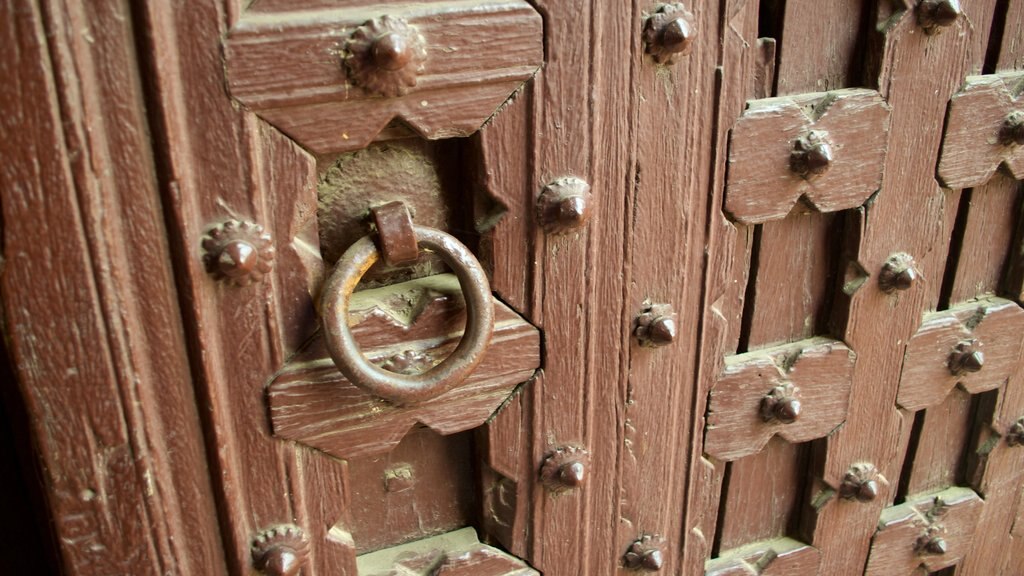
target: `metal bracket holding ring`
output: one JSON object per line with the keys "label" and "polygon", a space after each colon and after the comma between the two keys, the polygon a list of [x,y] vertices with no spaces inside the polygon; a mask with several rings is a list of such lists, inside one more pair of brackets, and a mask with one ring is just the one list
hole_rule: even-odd
{"label": "metal bracket holding ring", "polygon": [[[410,404],[434,398],[463,382],[479,364],[490,342],[494,328],[494,306],[488,280],[482,267],[470,251],[454,237],[439,230],[413,224],[405,205],[399,201],[373,209],[381,245],[379,252],[373,235],[365,236],[348,248],[338,261],[322,292],[321,311],[326,348],[339,369],[352,384],[367,392],[396,404]],[[439,364],[420,374],[406,375],[394,373],[375,366],[361,352],[349,326],[349,306],[352,293],[362,277],[383,255],[389,266],[413,263],[421,248],[436,252],[452,270],[458,279],[465,298],[467,316],[463,336],[454,351]]]}

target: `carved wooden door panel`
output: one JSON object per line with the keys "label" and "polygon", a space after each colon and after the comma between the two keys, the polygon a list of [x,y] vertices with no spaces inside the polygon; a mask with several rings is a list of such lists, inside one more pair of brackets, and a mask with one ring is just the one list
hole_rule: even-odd
{"label": "carved wooden door panel", "polygon": [[[1014,0],[738,0],[665,2],[582,0],[211,0],[103,4],[97,11],[41,0],[2,12],[18,75],[4,102],[45,94],[43,110],[16,132],[12,169],[1,173],[6,190],[39,180],[39,157],[55,181],[14,203],[4,192],[4,317],[25,324],[40,310],[27,265],[67,246],[75,293],[59,299],[61,313],[109,320],[78,337],[103,353],[88,381],[109,382],[78,416],[54,383],[78,370],[76,354],[50,373],[35,369],[36,341],[54,344],[44,329],[9,334],[28,411],[60,410],[60,435],[33,412],[66,565],[74,573],[203,572],[325,575],[884,574],[1024,574],[1024,202],[1024,3]],[[85,219],[47,229],[84,229],[83,238],[33,234],[33,222],[52,204],[51,213]],[[112,490],[73,468],[117,468],[126,513],[109,504]],[[56,465],[63,447],[97,432],[106,451],[90,447]],[[116,66],[132,70],[123,88],[105,81]],[[147,233],[159,237],[153,254],[140,248]],[[196,551],[181,542],[195,526]],[[92,451],[116,454],[101,467]],[[125,216],[103,233],[113,210]],[[132,526],[116,548],[118,525]],[[78,215],[77,197],[95,200]]]}

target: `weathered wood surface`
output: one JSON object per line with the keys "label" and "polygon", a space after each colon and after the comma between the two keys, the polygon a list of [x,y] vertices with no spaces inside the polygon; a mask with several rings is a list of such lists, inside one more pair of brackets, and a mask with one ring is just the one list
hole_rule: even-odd
{"label": "weathered wood surface", "polygon": [[406,576],[533,576],[539,574],[521,561],[497,549],[480,543],[472,527],[460,530],[365,555],[359,558],[359,574],[370,576],[390,576],[400,574]]}
{"label": "weathered wood surface", "polygon": [[1001,132],[1005,120],[1012,111],[1024,111],[1024,102],[1017,101],[1024,84],[1024,72],[1008,72],[1007,73],[968,77],[962,90],[951,98],[949,106],[949,116],[937,173],[945,187],[961,189],[985,184],[999,168],[1004,166],[1008,172],[1018,179],[1024,178],[1024,146],[1002,141]]}
{"label": "weathered wood surface", "polygon": [[736,549],[727,555],[708,562],[704,574],[708,576],[776,576],[803,574],[818,574],[820,567],[820,555],[817,550],[799,541],[789,538],[781,538],[756,543]]}
{"label": "weathered wood surface", "polygon": [[[306,349],[295,355],[274,379],[267,392],[274,435],[310,445],[333,456],[346,459],[383,453],[395,447],[412,427],[419,423],[445,435],[480,427],[519,385],[532,377],[540,362],[540,337],[538,331],[496,300],[495,331],[483,360],[463,384],[433,399],[407,406],[397,406],[353,386],[339,371],[318,336]],[[458,293],[458,283],[453,275],[440,275],[374,290],[358,292],[352,297],[350,317],[359,322],[352,329],[365,355],[377,364],[393,370],[422,371],[443,360],[460,340],[465,317],[464,305],[450,303]],[[413,308],[415,317],[395,317],[404,311],[395,307]],[[418,290],[429,292],[418,301],[408,293]]]}
{"label": "weathered wood surface", "polygon": [[0,276],[5,340],[30,425],[34,454],[39,458],[43,492],[50,510],[35,511],[56,532],[62,571],[71,574],[221,573],[225,570],[211,482],[206,469],[198,405],[194,397],[154,165],[146,130],[143,87],[135,57],[135,39],[128,2],[104,1],[86,7],[73,1],[0,3],[0,37],[7,48],[0,58],[0,135],[4,169],[0,171],[3,267]]}
{"label": "weathered wood surface", "polygon": [[[983,336],[986,366],[964,378],[942,374],[946,342],[921,344],[937,318],[956,316],[955,336],[978,336],[997,316],[977,322],[962,304],[1021,295],[1004,265],[1015,260],[1019,183],[996,169],[972,190],[943,190],[936,182],[947,102],[971,74],[998,75],[1019,66],[1024,12],[1017,2],[964,0],[965,15],[940,34],[924,34],[911,3],[786,1],[784,13],[772,2],[690,6],[699,32],[690,54],[660,66],[643,53],[642,25],[656,5],[576,1],[534,2],[544,21],[546,66],[496,118],[496,84],[463,86],[457,98],[441,74],[407,97],[410,116],[428,92],[428,136],[461,135],[491,120],[464,149],[479,230],[492,230],[479,244],[499,298],[544,332],[544,370],[510,397],[505,387],[449,431],[488,419],[476,438],[484,535],[549,574],[625,573],[621,556],[640,535],[657,534],[666,540],[663,572],[858,574],[867,565],[884,573],[916,570],[923,558],[907,556],[904,522],[875,533],[880,517],[934,490],[967,485],[984,499],[971,548],[950,550],[962,574],[1020,573],[1021,451],[1006,440],[1024,408],[1019,366],[1001,358],[1000,345],[1020,364],[1020,334],[1007,327]],[[360,145],[344,123],[365,127],[364,142],[376,136],[391,113],[338,112],[346,89],[338,53],[308,52],[327,37],[298,38],[299,23],[351,20],[438,8],[433,4],[230,0],[224,3],[143,4],[131,9],[132,26],[114,17],[122,46],[140,50],[146,96],[158,158],[137,183],[124,158],[146,158],[146,153],[102,152],[103,134],[147,134],[63,119],[79,92],[50,89],[32,130],[18,136],[17,167],[45,158],[48,214],[86,214],[61,227],[60,247],[81,283],[65,307],[91,301],[92,319],[114,318],[87,341],[115,342],[107,359],[116,377],[95,377],[119,404],[94,408],[107,416],[125,413],[123,431],[142,421],[152,459],[176,446],[160,432],[178,424],[196,439],[204,422],[230,573],[250,571],[249,539],[267,525],[298,523],[311,537],[310,574],[356,573],[356,553],[424,530],[410,523],[363,538],[385,454],[345,462],[271,435],[266,388],[282,366],[334,375],[331,365],[292,358],[317,327],[313,301],[322,276],[316,218],[316,160],[266,122],[297,121],[294,137],[316,152]],[[885,179],[839,202],[812,200],[826,215],[798,201],[803,188],[771,198],[774,220],[728,218],[735,167],[726,156],[729,134],[748,100],[827,91],[846,93],[865,82],[875,108],[891,108],[890,145],[873,148],[872,174]],[[739,358],[763,357],[772,346],[826,335],[856,352],[848,416],[816,417],[805,399],[806,420],[789,425],[720,417],[736,411],[753,416],[766,389],[726,395],[715,385]],[[68,31],[111,17],[43,2],[5,25],[21,50],[8,56],[45,85],[91,86],[104,76],[96,47]],[[206,554],[192,567],[174,526],[120,531],[125,540],[152,542],[127,570],[223,572],[208,488],[186,483],[205,463],[198,443],[161,467],[168,510],[205,506]],[[197,256],[199,241],[211,225],[237,218],[263,223],[276,240],[275,268],[263,283],[239,289],[212,281]],[[571,174],[591,184],[590,220],[572,232],[547,236],[534,222],[534,200],[546,183]],[[536,480],[544,456],[565,445],[590,452],[583,488],[551,493]],[[631,336],[637,311],[659,301],[673,305],[681,328],[674,343],[658,349],[637,346]],[[250,96],[263,119],[231,102],[221,60],[225,37],[231,58],[263,58],[250,74],[269,88]],[[851,463],[872,462],[881,469],[879,496],[872,502],[847,501],[834,495]],[[152,194],[140,213],[157,239],[169,235],[171,247],[140,242],[134,219],[108,226],[100,214],[119,214],[155,181],[160,174],[165,215]],[[110,84],[82,91],[137,102],[93,115],[110,125],[143,126],[142,90]],[[883,261],[899,250],[914,256],[921,275],[908,292],[882,293],[877,283]],[[46,253],[23,239],[39,214],[5,201],[5,232],[33,255]],[[7,319],[23,314],[6,293],[26,294],[28,265],[8,256],[4,270]],[[263,34],[286,19],[297,48],[279,58],[267,58]],[[481,567],[434,555],[414,569],[480,573]],[[133,308],[136,276],[154,279],[157,305]],[[316,405],[290,403],[288,411],[336,410],[337,381]],[[67,362],[29,391],[35,398],[55,392]],[[525,2],[493,2],[528,17],[538,36],[540,20]],[[525,40],[498,54],[502,62],[540,50]],[[725,439],[739,447],[719,448],[720,431],[745,422],[751,430]],[[433,121],[461,115],[473,121],[449,133]],[[118,478],[146,477],[148,469],[131,459]],[[364,335],[367,349],[393,343],[386,331]],[[145,564],[167,551],[183,554],[180,565]],[[118,519],[151,510],[154,518],[175,518],[154,508],[127,506]],[[811,438],[763,435],[766,430],[815,430]],[[461,1],[445,4],[484,23],[485,15]],[[163,257],[145,250],[173,252],[178,277],[173,279]],[[510,65],[520,75],[501,86],[507,96],[529,75]],[[537,346],[536,331],[520,322],[517,335]],[[181,400],[192,389],[186,365],[192,366],[200,399]],[[118,324],[146,327],[142,345]],[[1019,315],[1017,304],[1000,300],[1000,314]],[[317,419],[314,437],[338,433]],[[120,496],[150,501],[144,486]],[[63,146],[82,155],[40,155]],[[47,58],[66,71],[46,77]],[[460,51],[459,60],[473,70],[472,51]],[[132,384],[155,380],[172,384],[151,389]],[[393,124],[380,137],[410,134]],[[183,330],[175,310],[177,296],[185,309]],[[320,71],[307,77],[301,68],[314,60]],[[385,449],[357,438],[341,444]],[[462,524],[471,514],[431,526]],[[500,38],[477,53],[500,49]],[[432,503],[451,505],[451,492]],[[330,31],[335,46],[346,30]]]}
{"label": "weathered wood surface", "polygon": [[[908,343],[897,396],[898,406],[910,410],[918,410],[942,403],[952,388],[958,385],[973,394],[991,390],[1005,384],[1016,372],[1021,363],[1021,355],[1024,344],[1024,311],[1015,302],[993,297],[974,302],[969,302],[948,310],[927,315],[918,330]],[[977,372],[962,372],[954,374],[951,364],[955,348],[960,342],[970,342],[972,348],[983,354],[984,364]]]}
{"label": "weathered wood surface", "polygon": [[[753,224],[785,218],[800,199],[819,212],[827,213],[861,206],[880,186],[888,132],[889,108],[875,90],[847,89],[824,93],[816,93],[749,101],[746,110],[732,129],[729,152],[729,175],[725,195],[725,209],[738,223]],[[819,133],[831,148],[833,157],[828,170],[821,174],[801,175],[790,166],[795,141],[813,131]]]}
{"label": "weathered wood surface", "polygon": [[[708,455],[724,461],[730,461],[757,453],[774,434],[794,444],[823,437],[842,424],[846,417],[855,355],[844,344],[825,338],[816,338],[795,344],[760,350],[726,358],[725,370],[711,391],[708,407],[705,449]],[[788,423],[774,418],[766,420],[762,413],[762,401],[775,387],[787,384],[794,388],[792,395],[800,401],[801,411],[797,419]]]}
{"label": "weathered wood surface", "polygon": [[225,45],[225,66],[231,95],[307,148],[320,154],[364,148],[396,116],[425,137],[432,139],[465,136],[475,132],[523,82],[533,76],[542,61],[543,37],[541,16],[523,0],[503,0],[486,3],[448,0],[391,7],[385,12],[389,17],[406,20],[425,40],[426,54],[415,85],[405,94],[386,98],[360,87],[350,78],[343,61],[349,35],[368,20],[382,15],[379,7],[346,10],[298,11],[271,13],[247,12],[229,33]]}
{"label": "weathered wood surface", "polygon": [[[138,31],[151,84],[153,131],[160,146],[163,188],[177,263],[176,277],[185,305],[184,316],[210,446],[215,446],[209,465],[218,491],[225,552],[231,573],[245,573],[251,566],[250,541],[271,525],[294,524],[304,530],[310,542],[309,570],[318,573],[354,573],[355,553],[350,534],[332,528],[346,513],[347,491],[344,463],[307,448],[272,438],[263,388],[303,338],[316,328],[310,283],[317,281],[301,258],[289,259],[287,252],[305,249],[317,255],[315,165],[312,158],[292,141],[234,103],[226,91],[220,41],[239,14],[239,4],[229,3],[226,10],[212,2],[184,5],[156,2],[140,6]],[[242,288],[217,283],[206,273],[197,254],[201,238],[210,225],[232,217],[263,224],[274,240],[278,255],[272,272],[257,284]],[[298,228],[310,231],[307,245],[295,240]],[[295,309],[307,310],[302,316],[292,314]]]}
{"label": "weathered wood surface", "polygon": [[[955,565],[971,550],[979,518],[986,503],[968,488],[953,488],[914,499],[900,505],[883,510],[864,573],[870,575],[911,574],[923,566],[929,574]],[[945,551],[940,553],[926,548],[932,539],[942,539]]]}
{"label": "weathered wood surface", "polygon": [[[868,75],[892,109],[889,141],[881,190],[868,205],[849,217],[848,259],[842,267],[864,282],[853,293],[840,292],[835,312],[839,336],[857,353],[848,422],[828,438],[822,480],[836,490],[850,465],[857,462],[873,462],[885,479],[899,478],[904,428],[913,424],[894,407],[905,347],[921,321],[922,313],[936,305],[930,285],[942,280],[950,231],[945,228],[946,194],[935,181],[935,164],[942,138],[942,125],[934,119],[943,117],[949,98],[958,90],[963,77],[981,69],[996,5],[991,1],[963,3],[964,15],[940,34],[926,34],[919,25],[916,10],[899,10],[883,2],[877,6],[873,20]],[[833,574],[858,574],[864,565],[871,531],[897,483],[879,484],[881,494],[871,502],[830,501],[817,510],[813,544],[822,551],[824,569]],[[891,254],[903,251],[916,258],[920,277],[909,290],[893,295],[880,290],[877,280],[884,262]]]}

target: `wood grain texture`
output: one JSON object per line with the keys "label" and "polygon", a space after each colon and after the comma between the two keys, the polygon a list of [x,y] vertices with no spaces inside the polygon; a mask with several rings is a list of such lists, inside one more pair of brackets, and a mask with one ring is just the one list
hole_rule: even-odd
{"label": "wood grain texture", "polygon": [[3,168],[0,172],[3,268],[0,277],[5,342],[17,380],[3,383],[18,387],[30,419],[34,454],[40,461],[42,490],[50,510],[38,511],[43,522],[51,525],[60,546],[62,573],[222,573],[225,567],[186,350],[148,135],[142,83],[135,60],[134,29],[129,2],[108,1],[83,4],[56,1],[0,3],[0,37],[7,49],[0,58]]}
{"label": "wood grain texture", "polygon": [[[880,187],[888,133],[889,107],[876,91],[861,89],[846,89],[827,93],[818,93],[751,101],[732,130],[729,155],[729,178],[726,190],[725,209],[736,221],[746,224],[761,223],[786,217],[801,198],[813,209],[824,213],[858,207]],[[795,141],[812,130],[825,133],[835,155],[830,168],[823,174],[805,177],[791,170],[790,157]]]}
{"label": "wood grain texture", "polygon": [[[970,393],[979,393],[1002,386],[1014,375],[1021,361],[1021,353],[1024,342],[1024,311],[1015,303],[994,296],[979,301],[966,303],[946,311],[929,314],[908,344],[897,397],[898,406],[911,410],[918,410],[942,403],[951,389],[958,385]],[[984,354],[984,365],[979,372],[954,374],[950,371],[950,356],[959,342],[976,341],[975,347]]]}
{"label": "wood grain texture", "polygon": [[[885,509],[879,521],[878,530],[873,539],[869,558],[864,574],[871,575],[910,574],[923,567],[930,573],[955,565],[972,547],[979,518],[985,502],[969,488],[953,488],[911,500],[903,504]],[[923,543],[919,541],[928,531],[929,527],[933,530],[932,535],[943,539],[948,547],[944,554],[929,553],[920,549]]]}
{"label": "wood grain texture", "polygon": [[[521,383],[531,378],[540,363],[540,339],[538,331],[501,303],[495,300],[495,333],[481,363],[463,384],[435,398],[408,406],[396,406],[355,387],[340,373],[318,337],[294,357],[273,380],[267,391],[274,434],[315,447],[335,457],[344,459],[381,454],[394,448],[417,422],[445,435],[465,431],[483,424]],[[366,356],[377,364],[413,357],[411,370],[420,370],[438,362],[448,355],[462,336],[463,306],[445,306],[458,292],[458,283],[454,276],[443,275],[447,280],[435,277],[357,293],[352,300],[350,317],[361,319],[353,329]],[[408,285],[425,285],[429,283],[431,290],[446,291],[448,296],[428,297],[417,317],[405,324],[395,319],[393,309],[381,303],[382,298],[394,295]]]}
{"label": "wood grain texture", "polygon": [[[981,70],[996,2],[982,0],[962,3],[964,17],[940,35],[925,35],[918,25],[915,11],[885,3],[877,4],[866,61],[868,76],[891,107],[890,132],[881,190],[869,205],[848,214],[847,260],[840,268],[851,272],[849,280],[864,281],[860,284],[847,282],[848,290],[839,293],[835,308],[837,335],[857,353],[848,420],[826,442],[822,480],[836,490],[852,463],[873,462],[884,478],[898,478],[903,427],[912,425],[897,409],[895,402],[906,343],[917,329],[923,312],[934,306],[929,285],[942,278],[950,231],[945,228],[946,196],[935,180],[935,165],[942,139],[942,124],[934,120],[943,116],[949,98],[958,90],[965,75]],[[822,551],[822,570],[839,575],[861,573],[871,533],[895,483],[880,484],[880,496],[870,503],[828,502],[815,512],[813,544]],[[895,296],[881,292],[875,279],[888,256],[901,250],[917,259],[921,279],[916,286]],[[914,226],[901,226],[912,219]]]}
{"label": "wood grain texture", "polygon": [[[710,456],[727,461],[757,453],[771,437],[777,434],[791,443],[800,443],[825,436],[844,422],[848,407],[849,393],[855,354],[840,342],[823,337],[789,345],[728,357],[723,374],[711,391],[708,408],[705,450]],[[761,415],[761,400],[775,387],[788,383],[796,388],[795,396],[801,400],[802,412],[796,421],[788,424],[775,420],[766,422]]]}
{"label": "wood grain texture", "polygon": [[[309,263],[297,253],[319,254],[315,217],[307,228],[299,224],[316,202],[316,172],[314,159],[292,141],[233,103],[226,91],[221,46],[232,13],[225,13],[220,3],[210,1],[179,5],[157,2],[141,5],[138,11],[142,20],[138,33],[151,86],[149,104],[155,137],[159,144],[162,188],[175,255],[176,275],[184,304],[184,316],[209,444],[216,447],[209,464],[219,493],[218,509],[223,519],[225,553],[232,573],[243,573],[251,568],[250,540],[271,525],[293,524],[305,531],[310,541],[309,571],[316,573],[354,573],[355,565],[354,545],[349,535],[333,528],[347,503],[344,463],[314,451],[272,438],[263,389],[291,353],[300,333],[316,328],[309,312],[313,295]],[[296,247],[296,257],[279,260],[261,283],[240,289],[219,284],[205,273],[198,252],[200,239],[211,224],[230,218],[262,223],[283,250],[301,228],[311,244]],[[293,312],[305,309],[305,317]]]}
{"label": "wood grain texture", "polygon": [[[703,450],[706,406],[709,393],[724,368],[725,357],[736,353],[740,335],[751,252],[754,242],[754,227],[736,226],[721,209],[710,209],[708,228],[708,256],[700,342],[701,351],[694,407],[695,418],[690,451],[690,482],[687,488],[687,505],[684,524],[687,540],[680,569],[682,573],[696,574],[704,570],[705,561],[711,557],[717,528],[719,497],[727,464],[706,456]],[[723,50],[720,63],[730,62],[718,71],[718,113],[715,126],[715,157],[712,176],[710,207],[722,206],[725,187],[728,131],[743,111],[746,101],[767,84],[763,46],[757,42],[759,16],[757,2],[729,1],[723,5]]]}
{"label": "wood grain texture", "polygon": [[357,86],[348,76],[343,61],[348,36],[368,19],[379,16],[378,7],[346,10],[299,11],[276,13],[247,13],[231,30],[225,43],[225,63],[231,95],[301,144],[321,154],[364,148],[394,118],[399,118],[423,136],[432,139],[468,135],[476,131],[524,81],[533,76],[542,61],[542,18],[523,0],[503,0],[484,3],[455,0],[390,7],[385,14],[404,19],[422,35],[426,44],[426,59],[415,85],[408,94],[384,99]]}
{"label": "wood grain texture", "polygon": [[[624,426],[619,464],[621,489],[616,496],[620,500],[614,544],[619,555],[641,534],[661,534],[668,542],[663,572],[676,573],[681,570],[678,550],[690,544],[682,525],[687,471],[684,446],[688,446],[695,393],[691,384],[696,373],[698,339],[692,323],[701,311],[700,280],[702,274],[714,134],[714,91],[720,32],[719,11],[709,4],[687,3],[694,15],[697,36],[690,52],[668,66],[656,64],[651,56],[633,56],[639,65],[632,80],[637,117],[633,185],[623,207],[627,245],[625,311],[632,329],[635,317],[648,303],[670,303],[687,327],[665,348],[645,348],[631,338],[626,348],[625,387],[619,414]],[[645,0],[633,1],[633,18],[643,17],[653,6]],[[676,247],[667,253],[664,246]]]}
{"label": "wood grain texture", "polygon": [[1018,225],[1018,212],[1021,206],[1020,182],[1001,172],[997,172],[984,184],[964,193],[969,195],[966,219],[956,263],[955,277],[949,295],[949,302],[953,304],[990,295],[1003,295],[1004,286],[1013,293],[1012,279],[1004,280],[1008,269],[1017,267],[1014,238]]}
{"label": "wood grain texture", "polygon": [[[975,444],[968,460],[968,483],[987,501],[978,523],[982,533],[960,566],[962,574],[1008,573],[1024,572],[1024,542],[1020,537],[1021,522],[1019,513],[1024,492],[1024,468],[1020,464],[1020,456],[1005,442],[994,441],[996,437],[1002,437],[1024,412],[1024,392],[1021,385],[1022,369],[1018,367],[1007,384],[996,393],[992,393],[984,400],[992,400],[990,395],[995,394],[994,405],[982,404],[977,415]],[[981,189],[991,198],[977,218],[993,223],[986,227],[992,231],[992,241],[988,242],[981,236],[964,236],[964,251],[979,251],[966,243],[989,245],[997,253],[1004,233],[1005,212],[1020,213],[1009,209],[1011,198],[1019,194],[1019,183],[999,172]],[[1003,35],[995,65],[996,71],[1024,69],[1024,44],[1021,33],[1024,28],[1024,4],[1016,2],[1005,5],[1005,12],[996,16],[1002,18]],[[988,266],[968,264],[962,272],[958,266],[957,276],[978,277],[983,288],[996,277],[997,263],[988,258],[979,260]],[[1011,257],[1010,269],[1002,279],[1009,296],[1020,302],[1019,291],[1012,285],[1013,255]],[[975,217],[969,213],[968,231]],[[1011,255],[1018,244],[1013,244],[1009,251]],[[997,212],[999,216],[991,217],[991,212]]]}
{"label": "wood grain texture", "polygon": [[907,478],[901,478],[901,482],[905,482],[905,494],[914,495],[936,491],[955,486],[965,484],[967,453],[971,450],[974,439],[974,413],[971,394],[959,388],[955,388],[946,395],[941,403],[932,406],[916,417],[922,418],[914,451],[906,456],[911,460],[904,460],[905,466],[910,465],[910,472]]}
{"label": "wood grain texture", "polygon": [[704,575],[709,576],[763,576],[799,574],[818,574],[820,566],[820,554],[813,548],[792,538],[781,538],[756,543],[734,550],[726,556],[709,561],[706,565]]}
{"label": "wood grain texture", "polygon": [[1024,178],[1024,147],[1013,144],[1003,144],[1000,140],[1000,131],[1008,113],[1024,109],[1024,104],[1017,102],[1024,83],[1024,73],[1016,72],[1007,73],[967,77],[963,89],[950,99],[948,118],[938,170],[938,175],[943,184],[950,188],[966,188],[985,184],[1002,165],[1017,179]]}
{"label": "wood grain texture", "polygon": [[362,556],[359,560],[359,574],[371,576],[389,576],[398,574],[410,576],[535,576],[539,574],[521,561],[497,549],[479,542],[472,528],[466,528],[435,537],[413,542]]}

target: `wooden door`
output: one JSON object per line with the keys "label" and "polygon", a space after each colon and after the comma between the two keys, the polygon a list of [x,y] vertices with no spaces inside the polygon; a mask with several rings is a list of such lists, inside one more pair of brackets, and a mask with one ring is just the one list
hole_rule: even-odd
{"label": "wooden door", "polygon": [[[54,0],[11,0],[0,11],[6,41],[4,104],[3,297],[7,343],[41,467],[42,486],[65,569],[70,573],[295,574],[1014,574],[1024,572],[1024,455],[1022,209],[1024,5],[1016,0],[730,0],[670,3],[549,0],[289,0],[67,3]],[[413,262],[401,252],[434,237],[442,238]],[[455,370],[473,342],[487,347]],[[421,386],[423,380],[446,369],[457,376]]]}

